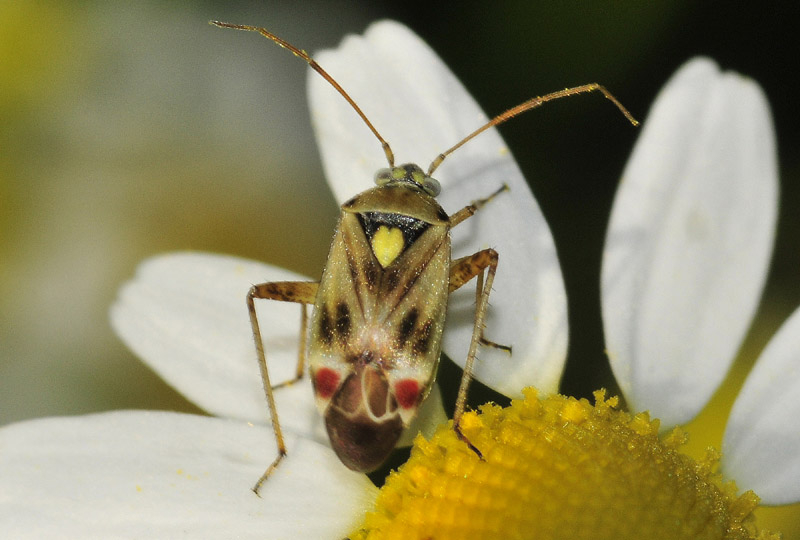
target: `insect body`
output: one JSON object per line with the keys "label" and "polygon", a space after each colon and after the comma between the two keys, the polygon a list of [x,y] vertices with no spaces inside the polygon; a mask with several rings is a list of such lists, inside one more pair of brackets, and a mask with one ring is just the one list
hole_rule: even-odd
{"label": "insect body", "polygon": [[417,166],[407,165],[382,172],[377,179],[386,183],[361,194],[342,205],[342,213],[315,301],[308,358],[317,401],[325,416],[327,430],[333,447],[344,464],[355,470],[369,471],[378,467],[386,458],[429,390],[438,361],[448,290],[450,256],[449,217],[422,186],[424,174]]}
{"label": "insect body", "polygon": [[[247,296],[247,304],[279,454],[253,488],[256,492],[286,454],[272,390],[254,300],[269,299],[303,304],[297,378],[302,377],[307,359],[317,404],[324,417],[332,447],[343,463],[353,470],[368,472],[382,465],[429,392],[437,370],[448,295],[476,277],[477,286],[474,326],[452,421],[456,432],[475,453],[481,454],[461,433],[459,428],[478,345],[490,345],[511,351],[510,347],[494,344],[482,336],[490,292],[498,264],[498,254],[491,248],[452,261],[450,250],[450,231],[507,188],[501,186],[490,196],[470,204],[449,216],[434,199],[440,192],[439,184],[431,175],[447,156],[486,129],[553,99],[598,90],[615,103],[634,124],[633,118],[603,87],[593,84],[568,89],[532,99],[498,116],[434,159],[426,174],[417,164],[395,166],[391,148],[347,93],[307,54],[262,28],[213,22],[217,26],[257,32],[299,56],[339,91],[382,144],[390,167],[376,173],[376,186],[344,202],[321,282],[273,282],[253,286]],[[315,306],[309,323],[304,304]]]}
{"label": "insect body", "polygon": [[[377,175],[378,186],[357,196],[342,205],[342,213],[315,301],[308,358],[318,404],[324,412],[327,430],[333,447],[344,464],[355,470],[370,471],[380,466],[394,446],[430,389],[438,364],[448,293],[488,267],[491,281],[497,264],[497,254],[489,249],[450,266],[450,228],[457,222],[448,216],[434,199],[439,185],[416,165],[409,164],[381,171]],[[469,207],[454,217],[460,221],[475,211]],[[487,285],[481,299],[490,293]]]}
{"label": "insect body", "polygon": [[[315,304],[308,333],[303,327],[302,336],[308,336],[307,356],[317,404],[324,417],[331,444],[341,461],[352,470],[370,472],[383,463],[430,390],[438,365],[448,294],[488,268],[486,282],[479,280],[476,326],[470,351],[473,356],[482,337],[480,330],[498,260],[495,250],[486,249],[452,263],[450,255],[450,229],[471,215],[492,197],[475,202],[450,217],[434,199],[440,190],[437,181],[424,173],[417,165],[409,164],[379,171],[375,178],[378,186],[345,201],[320,283],[293,282],[271,283],[253,286],[248,297],[257,346],[261,343],[253,302],[254,297]],[[267,375],[262,361],[262,375]]]}

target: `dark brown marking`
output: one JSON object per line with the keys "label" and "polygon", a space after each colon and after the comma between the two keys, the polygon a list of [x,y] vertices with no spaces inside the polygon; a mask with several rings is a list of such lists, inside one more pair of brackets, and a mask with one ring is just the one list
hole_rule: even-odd
{"label": "dark brown marking", "polygon": [[372,265],[369,265],[364,268],[364,272],[365,278],[370,289],[374,290],[377,284],[378,278],[378,273],[376,268]]}
{"label": "dark brown marking", "polygon": [[337,304],[336,310],[335,329],[340,341],[347,341],[350,335],[351,325],[350,311],[348,305],[342,301],[341,303]]}
{"label": "dark brown marking", "polygon": [[400,323],[397,341],[400,346],[404,346],[413,332],[416,325],[419,314],[418,310],[416,308],[412,308],[403,318]]}
{"label": "dark brown marking", "polygon": [[428,319],[421,327],[416,334],[416,338],[413,344],[413,353],[420,355],[426,355],[430,350],[432,335],[433,320]]}
{"label": "dark brown marking", "polygon": [[360,279],[358,271],[358,267],[356,261],[352,257],[348,249],[347,253],[348,261],[348,267],[351,277],[352,283],[356,284],[360,282]]}
{"label": "dark brown marking", "polygon": [[280,291],[280,289],[277,283],[275,283],[269,282],[271,283],[266,283],[262,286],[264,291],[271,294],[275,294],[276,292]]}
{"label": "dark brown marking", "polygon": [[326,305],[322,304],[320,307],[319,326],[319,330],[320,338],[326,345],[330,345],[332,343],[334,335],[334,328]]}
{"label": "dark brown marking", "polygon": [[267,295],[270,298],[290,299],[294,296],[294,292],[290,289],[284,286],[284,283],[278,282],[272,282],[270,283],[266,283],[261,286],[261,291]]}
{"label": "dark brown marking", "polygon": [[400,282],[400,270],[397,266],[385,273],[385,281],[388,292],[392,292],[396,289]]}
{"label": "dark brown marking", "polygon": [[314,282],[269,282],[255,285],[252,288],[251,297],[258,299],[267,299],[308,304],[314,302],[319,284]]}

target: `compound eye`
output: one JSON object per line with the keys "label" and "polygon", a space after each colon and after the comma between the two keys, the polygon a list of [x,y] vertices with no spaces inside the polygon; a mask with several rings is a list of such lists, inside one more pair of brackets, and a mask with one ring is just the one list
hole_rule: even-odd
{"label": "compound eye", "polygon": [[382,186],[387,184],[393,180],[392,173],[392,169],[385,168],[377,171],[375,175],[375,185]]}
{"label": "compound eye", "polygon": [[422,186],[425,192],[434,197],[438,196],[441,191],[441,187],[439,182],[435,179],[429,176],[425,176]]}

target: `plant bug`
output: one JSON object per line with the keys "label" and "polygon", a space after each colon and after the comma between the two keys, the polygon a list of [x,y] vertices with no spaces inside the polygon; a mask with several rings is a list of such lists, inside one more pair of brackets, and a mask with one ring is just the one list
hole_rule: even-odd
{"label": "plant bug", "polygon": [[[495,117],[434,158],[426,172],[415,164],[395,165],[391,147],[345,90],[305,52],[260,27],[211,21],[215,26],[257,32],[304,60],[342,95],[382,145],[389,167],[376,172],[376,186],[342,203],[340,216],[320,282],[272,282],[253,285],[247,295],[247,304],[262,378],[279,454],[252,488],[256,493],[287,453],[280,427],[254,300],[267,299],[302,304],[299,356],[295,380],[302,378],[307,362],[318,408],[323,415],[331,445],[341,461],[350,469],[369,473],[384,462],[431,389],[438,366],[448,295],[476,278],[476,302],[472,335],[455,406],[452,428],[479,457],[481,452],[461,434],[460,424],[479,344],[512,351],[510,347],[490,342],[482,336],[489,298],[498,263],[498,253],[489,248],[455,260],[451,259],[450,231],[506,189],[505,185],[449,216],[435,200],[441,188],[432,175],[447,156],[481,133],[517,115],[552,100],[599,90],[636,126],[631,114],[603,87],[595,83],[578,86],[531,99]],[[314,305],[310,320],[305,305]]]}

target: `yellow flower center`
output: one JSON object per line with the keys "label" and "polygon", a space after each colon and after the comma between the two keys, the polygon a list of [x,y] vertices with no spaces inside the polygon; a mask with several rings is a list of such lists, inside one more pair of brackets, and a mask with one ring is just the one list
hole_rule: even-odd
{"label": "yellow flower center", "polygon": [[595,393],[596,404],[558,395],[541,400],[534,389],[525,389],[525,400],[513,401],[508,409],[490,404],[463,416],[461,425],[464,435],[483,453],[483,461],[456,436],[451,425],[441,426],[429,442],[418,435],[408,462],[388,478],[377,499],[375,509],[367,514],[361,527],[349,537],[355,540],[575,539],[637,539],[776,539],[780,537],[756,530],[751,514],[759,498],[750,490],[737,498],[734,483],[723,484],[715,470],[719,454],[711,450],[701,463],[677,451],[686,438],[678,428],[663,438],[658,436],[658,420],[651,421],[646,413],[633,416],[615,409],[617,398],[605,399],[603,390]]}

